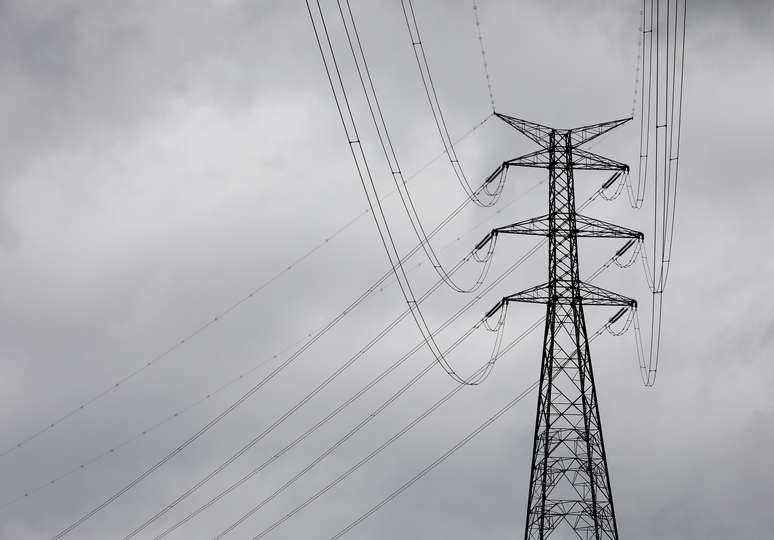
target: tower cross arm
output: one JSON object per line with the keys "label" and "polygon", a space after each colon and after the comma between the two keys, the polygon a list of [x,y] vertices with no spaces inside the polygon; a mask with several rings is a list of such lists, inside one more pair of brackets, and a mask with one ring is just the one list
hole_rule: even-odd
{"label": "tower cross arm", "polygon": [[527,137],[545,149],[549,148],[550,142],[550,134],[555,130],[547,126],[500,113],[495,113],[496,116]]}
{"label": "tower cross arm", "polygon": [[[594,170],[617,171],[624,173],[629,171],[629,166],[625,164],[612,159],[585,150],[573,148],[571,153],[572,157],[571,165],[573,169],[580,170]],[[557,164],[551,160],[551,152],[547,149],[541,149],[504,162],[501,166],[492,173],[487,181],[487,183],[494,179],[504,168],[515,167],[542,168],[549,169]]]}
{"label": "tower cross arm", "polygon": [[550,284],[546,283],[533,287],[503,298],[497,307],[510,302],[533,303],[548,303],[553,301],[559,304],[570,304],[579,300],[584,305],[630,307],[635,307],[637,304],[635,300],[605,289],[583,282],[579,282],[577,288],[577,295],[557,295],[552,297]]}
{"label": "tower cross arm", "polygon": [[607,170],[629,172],[629,166],[625,164],[609,158],[584,150],[577,148],[573,148],[572,153],[572,168],[578,170]]}
{"label": "tower cross arm", "polygon": [[[582,215],[576,213],[575,220],[575,229],[563,231],[567,234],[574,234],[579,237],[600,238],[624,238],[641,240],[645,237],[641,232],[593,218]],[[501,234],[511,234],[541,236],[548,236],[551,232],[549,215],[543,215],[493,229],[475,248],[480,250],[493,236]]]}
{"label": "tower cross arm", "polygon": [[570,130],[571,143],[575,147],[585,144],[618,127],[632,120],[632,116],[625,118],[574,128]]}

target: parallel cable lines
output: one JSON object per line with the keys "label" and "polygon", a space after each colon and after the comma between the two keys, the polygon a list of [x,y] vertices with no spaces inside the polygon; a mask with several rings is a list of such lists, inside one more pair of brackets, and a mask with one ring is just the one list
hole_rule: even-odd
{"label": "parallel cable lines", "polygon": [[[468,385],[459,381],[455,387],[386,441],[309,498],[256,535],[252,540],[257,540],[265,536],[329,491],[387,448]],[[318,464],[364,426],[407,389],[432,369],[433,361],[412,378],[409,382],[351,430],[270,495],[262,500],[216,536],[217,540],[227,535],[275,498]],[[489,373],[494,361],[508,352],[542,324],[546,317],[541,317],[525,331],[512,341],[501,351],[494,352],[491,359],[469,376],[467,380],[475,380]],[[480,325],[484,323],[484,318],[454,342],[450,349],[454,348]],[[618,316],[616,315],[591,338],[597,338]],[[529,251],[534,252],[545,244],[548,240],[543,240]],[[605,264],[593,275],[598,276],[605,268],[609,268],[610,264]],[[615,260],[618,256],[617,252],[610,260]],[[416,351],[421,347],[421,343],[414,347]]]}
{"label": "parallel cable lines", "polygon": [[[125,540],[133,537],[177,505],[222,471],[256,444],[262,440],[315,396],[326,386],[363,356],[370,349],[410,314],[408,308],[396,318],[362,348],[296,404],[268,427],[171,503],[165,506],[157,513],[126,536]],[[229,492],[272,462],[335,416],[390,373],[423,348],[425,341],[421,341],[388,368],[373,379],[311,430],[279,452],[274,457],[251,472],[246,478],[227,490]],[[457,320],[496,286],[531,257],[545,243],[542,242],[530,249],[507,269],[492,283],[470,300],[433,333],[437,335]],[[483,319],[476,322],[473,327],[444,352],[448,353],[452,350],[484,323]],[[478,378],[468,378],[468,384],[475,385],[484,381],[495,365],[492,360],[488,365],[489,369]],[[444,283],[440,279],[419,299],[420,303],[435,292]],[[504,321],[502,315],[496,329],[501,331]],[[494,345],[502,338],[500,333]],[[494,350],[492,357],[496,357],[498,351]]]}
{"label": "parallel cable lines", "polygon": [[[423,343],[421,342],[366,385],[306,431],[251,471],[196,509],[154,538],[158,540],[165,537],[217,503],[263,470],[311,435],[322,426],[392,372],[423,347]],[[336,448],[361,429],[430,371],[435,364],[434,359],[416,376],[403,386],[378,408],[351,430],[345,437],[335,444]],[[483,323],[480,321],[453,345],[456,346],[470,335],[476,329]],[[490,357],[490,364],[494,363],[502,354]],[[315,459],[315,465],[319,463],[324,458]],[[329,455],[335,448],[331,448],[325,455]],[[311,466],[306,471],[311,470]],[[297,475],[296,479],[301,477]]]}
{"label": "parallel cable lines", "polygon": [[[333,481],[307,499],[298,506],[255,536],[252,540],[256,540],[265,536],[333,488],[375,457],[435,411],[467,386],[463,383],[457,383],[455,387],[430,407],[382,444],[340,475]],[[284,491],[334,451],[395,399],[432,369],[434,362],[427,365],[394,395],[382,404],[338,441],[328,448],[319,456],[276,490],[270,495],[264,498],[236,521],[214,537],[217,540],[227,535]],[[470,375],[469,379],[473,380],[481,377],[487,372],[491,359]],[[469,333],[465,333],[452,347],[458,345]],[[540,325],[531,326],[532,331]],[[526,333],[519,336],[525,337]]]}
{"label": "parallel cable lines", "polygon": [[[80,413],[141,374],[148,369],[155,365],[229,315],[266,288],[275,282],[281,277],[295,268],[371,212],[369,208],[364,210],[316,244],[248,293],[213,316],[200,326],[148,361],[134,370],[114,381],[92,396],[84,400],[77,406],[60,415],[27,436],[6,447],[0,453],[0,459],[25,446],[34,440],[57,427],[70,418]],[[414,173],[407,177],[406,182],[410,181],[419,175],[445,155],[447,150],[443,150],[422,166]],[[490,115],[477,123],[460,137],[456,141],[456,145],[465,140],[488,121],[492,117]],[[394,189],[384,197],[389,197],[396,194]]]}
{"label": "parallel cable lines", "polygon": [[[471,286],[465,287],[458,285],[444,268],[433,248],[423,226],[415,205],[406,184],[384,116],[352,10],[348,1],[346,16],[341,5],[341,0],[336,0],[353,61],[375,130],[397,192],[414,231],[434,269],[450,288],[461,293],[473,292],[483,283],[488,265],[494,251],[491,247],[483,259],[477,258],[484,266],[479,276]],[[367,174],[371,190],[366,187],[365,192],[370,204],[379,207],[385,235],[397,258],[397,253],[388,221],[383,212],[378,192],[364,154],[360,152],[362,159],[362,165]],[[357,138],[357,127],[349,105],[345,87],[339,75],[339,84],[352,128],[352,133]],[[491,203],[486,206],[494,205],[501,197],[505,181],[504,172],[492,196]],[[490,182],[484,182],[469,198],[475,203],[482,192],[488,192]],[[334,48],[329,47],[330,53],[339,74]],[[455,151],[444,144],[445,153]],[[408,291],[411,285],[407,282]]]}
{"label": "parallel cable lines", "polygon": [[[356,354],[347,361],[322,383],[267,428],[202,479],[127,535],[124,540],[132,538],[137,535],[203,486],[270,433],[311,399],[330,382],[349,367],[410,313],[406,310]],[[420,341],[413,348],[312,427],[258,466],[156,537],[158,539],[163,538],[218,502],[279,458],[333,418],[422,348],[425,342]],[[455,321],[520,266],[546,243],[545,238],[516,261],[492,283],[461,308],[434,333],[438,334]],[[498,331],[498,336],[486,371],[477,377],[468,377],[462,385],[475,385],[483,381],[491,372],[494,366],[494,362],[499,355],[499,345],[506,314],[502,311],[496,328],[489,328],[485,317],[480,320],[461,338],[445,351],[447,354],[484,323],[490,331]],[[592,281],[620,257],[620,250],[614,256],[591,276]],[[601,191],[601,187],[580,206],[582,210],[596,199]],[[346,437],[352,436],[376,415],[374,413]],[[440,279],[432,288],[427,291],[420,301],[427,297],[443,283]],[[396,396],[387,401],[376,414],[398,397]],[[401,394],[417,381],[413,381],[399,393]],[[543,319],[539,319],[535,324],[539,325]],[[434,359],[427,370],[435,363]],[[340,441],[336,447],[344,442]]]}
{"label": "parallel cable lines", "polygon": [[488,91],[489,99],[493,114],[496,111],[494,95],[491,80],[487,55],[481,30],[481,26],[479,16],[479,10],[477,1],[473,0],[472,4],[473,8],[477,37],[479,42],[483,68]]}
{"label": "parallel cable lines", "polygon": [[[319,1],[316,5],[320,20],[319,24],[322,29],[327,47],[323,43],[317,21],[308,0],[306,4],[320,54],[359,179],[368,200],[381,241],[406,303],[417,326],[426,344],[442,368],[450,377],[459,382],[464,380],[455,371],[445,358],[440,348],[433,338],[431,330],[420,309],[404,268],[376,187],[358,131],[331,39]],[[369,97],[363,76],[363,70],[357,60],[359,51],[360,57],[364,59],[362,48],[354,23],[352,12],[348,8],[349,20],[353,27],[351,33],[340,0],[336,1],[360,79],[374,124],[379,127],[371,100],[376,98],[372,83],[370,87],[373,95]],[[395,162],[395,169],[391,163],[391,172],[405,208],[410,216],[412,207],[403,195],[405,184]],[[437,259],[433,259],[427,243],[420,236],[420,243],[431,261],[436,272],[449,284],[448,278]],[[352,40],[353,32],[360,48],[356,49]],[[386,155],[384,140],[380,133],[379,137]],[[415,234],[421,230],[413,222]],[[480,189],[486,189],[485,182]]]}
{"label": "parallel cable lines", "polygon": [[[346,526],[328,540],[338,540],[399,496],[414,484],[423,478],[459,450],[465,446],[482,432],[490,426],[538,387],[540,381],[534,381],[494,414],[450,448],[435,460],[422,469],[407,481]],[[605,329],[609,329],[610,320],[605,325],[590,337],[589,341],[596,339]],[[516,343],[512,343],[501,352],[504,356]]]}
{"label": "parallel cable lines", "polygon": [[[642,250],[641,255],[646,280],[651,291],[651,306],[649,346],[645,355],[647,367],[643,371],[643,383],[651,387],[655,382],[660,354],[664,290],[666,286],[671,262],[674,237],[681,137],[687,9],[687,0],[642,0],[642,79],[640,133],[640,156],[636,186],[632,186],[627,177],[628,194],[632,208],[640,208],[644,201],[648,180],[653,183],[653,224],[651,261],[646,250]],[[637,340],[643,341],[636,322]],[[638,348],[644,352],[645,348],[638,344]]]}
{"label": "parallel cable lines", "polygon": [[[43,490],[59,483],[64,479],[85,470],[106,458],[114,455],[120,450],[155,431],[168,423],[181,417],[195,408],[207,402],[217,395],[245,379],[270,362],[277,359],[285,352],[313,336],[317,332],[309,332],[301,339],[269,357],[263,359],[247,370],[235,376],[192,402],[108,448],[85,459],[78,464],[44,481],[26,489],[22,492],[0,503],[0,511]],[[464,233],[442,247],[446,249],[494,218],[507,208],[512,205],[545,182],[541,181],[521,192],[504,206],[478,222]],[[370,288],[373,294],[382,292],[389,284],[385,285],[379,281]],[[419,250],[418,244],[412,252],[405,256],[406,261]],[[391,270],[382,277],[387,280],[393,275]],[[412,270],[422,267],[422,261],[412,266]],[[445,218],[444,223],[448,222]]]}
{"label": "parallel cable lines", "polygon": [[328,540],[337,540],[347,534],[352,530],[400,495],[463,447],[507,412],[514,406],[529,395],[539,385],[539,381],[535,381],[519,393],[502,408],[435,460],[424,468],[378,503],[362,514]]}
{"label": "parallel cable lines", "polygon": [[[450,165],[454,174],[467,196],[480,206],[490,206],[496,203],[498,190],[493,193],[486,193],[490,196],[489,200],[482,200],[471,186],[458,157],[452,140],[449,134],[446,120],[440,103],[432,76],[413,5],[412,0],[401,0],[401,4],[408,34],[412,47],[423,86],[438,134],[446,151]],[[493,114],[494,114],[494,102],[483,43],[481,35],[476,4],[474,2],[474,10],[478,34]],[[506,169],[499,172],[501,182],[505,182]],[[497,189],[502,189],[501,183]]]}
{"label": "parallel cable lines", "polygon": [[[182,443],[137,477],[89,512],[55,535],[54,539],[62,538],[133,488],[189,446],[218,423],[248,399],[298,358],[367,298],[381,287],[394,274],[394,270],[390,270],[352,302],[341,312],[322,327],[308,339],[291,355],[265,376],[240,397],[217,415],[209,422]],[[430,232],[431,237],[437,233],[467,206],[470,200],[466,199]],[[421,246],[417,245],[400,260],[401,265],[420,250]],[[468,254],[455,266],[452,272],[459,270],[472,255]],[[442,283],[442,279],[433,286],[435,291]],[[405,317],[411,310],[407,310],[401,317]]]}

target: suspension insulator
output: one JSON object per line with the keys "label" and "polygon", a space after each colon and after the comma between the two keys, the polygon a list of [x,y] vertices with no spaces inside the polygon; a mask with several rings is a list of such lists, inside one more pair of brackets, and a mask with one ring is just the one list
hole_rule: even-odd
{"label": "suspension insulator", "polygon": [[631,239],[618,250],[615,255],[616,257],[620,257],[624,254],[635,244],[637,240],[633,239]]}
{"label": "suspension insulator", "polygon": [[615,314],[609,319],[608,324],[613,324],[621,318],[626,312],[629,308],[627,307],[623,307],[625,308],[622,308]]}
{"label": "suspension insulator", "polygon": [[622,174],[622,171],[618,171],[612,175],[602,186],[602,190],[606,189],[612,185]]}

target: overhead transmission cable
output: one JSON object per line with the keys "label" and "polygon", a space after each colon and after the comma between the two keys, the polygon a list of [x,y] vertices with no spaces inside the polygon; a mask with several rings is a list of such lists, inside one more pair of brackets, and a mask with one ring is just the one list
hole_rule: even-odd
{"label": "overhead transmission cable", "polygon": [[496,110],[495,101],[490,74],[488,60],[481,29],[478,4],[476,0],[472,0],[472,4],[476,28],[477,36],[479,42],[483,69],[487,86],[489,99],[493,114]]}
{"label": "overhead transmission cable", "polygon": [[333,536],[328,540],[337,540],[347,534],[352,530],[400,495],[467,444],[474,438],[491,425],[518,403],[529,395],[539,385],[539,381],[535,381],[518,394],[502,408],[435,460],[387,496]]}
{"label": "overhead transmission cable", "polygon": [[[642,35],[642,79],[640,131],[640,154],[636,186],[626,179],[629,199],[633,208],[642,208],[648,183],[652,181],[653,199],[653,220],[650,258],[647,250],[641,250],[644,274],[651,292],[651,305],[648,346],[643,348],[644,359],[643,381],[646,386],[652,386],[655,382],[660,354],[663,311],[663,293],[666,287],[671,262],[674,237],[682,119],[687,9],[687,0],[643,0],[641,29]],[[635,327],[639,342],[642,340],[638,321]]]}
{"label": "overhead transmission cable", "polygon": [[[65,536],[78,527],[133,488],[168,462],[203,435],[239,406],[253,395],[299,357],[371,294],[379,288],[395,273],[391,269],[340,313],[320,329],[290,356],[281,363],[254,385],[250,389],[182,443],[122,488],[109,497],[97,506],[54,536],[55,540]],[[466,199],[445,219],[437,226],[431,234],[435,234],[469,203]],[[401,265],[419,250],[421,246],[416,247],[401,259]],[[464,265],[469,256],[465,256],[451,271],[455,272]],[[435,290],[444,282],[440,279],[432,288]],[[410,313],[412,309],[408,309],[399,317],[403,318]]]}
{"label": "overhead transmission cable", "polygon": [[[140,430],[116,444],[83,460],[74,466],[18,493],[0,504],[0,511],[41,491],[57,484],[76,473],[85,471],[95,464],[110,456],[115,456],[118,451],[145,437],[171,421],[178,419],[195,408],[209,401],[216,396],[236,384],[241,382],[271,361],[275,360],[288,350],[313,337],[316,331],[306,333],[304,337],[269,357],[263,359],[253,366],[233,377],[224,383],[202,395],[187,405],[180,408]],[[442,249],[448,248],[496,217],[503,211],[543,184],[543,179],[518,194],[502,207],[481,220],[450,242],[444,245]],[[382,292],[389,284],[385,285],[378,282],[371,289],[373,294]],[[391,269],[383,276],[386,280],[393,275]],[[422,260],[411,268],[415,269],[422,267]],[[412,252],[403,258],[407,260],[412,256]],[[419,250],[419,246],[415,246],[414,253]]]}
{"label": "overhead transmission cable", "polygon": [[[337,540],[347,534],[352,530],[392,501],[424,477],[493,424],[507,412],[539,386],[538,379],[518,393],[509,402],[445,452],[388,495],[330,538],[329,540]],[[609,328],[611,324],[609,320],[602,328],[598,330],[590,337],[589,341],[595,340],[604,330]],[[512,344],[501,351],[504,356],[510,349]]]}
{"label": "overhead transmission cable", "polygon": [[[47,432],[51,431],[70,418],[84,411],[113,392],[125,386],[127,382],[137,377],[151,367],[157,364],[242,306],[281,277],[295,268],[371,212],[369,208],[364,210],[327,236],[321,241],[296,258],[266,280],[236,301],[220,311],[194,330],[178,340],[172,345],[129,373],[113,381],[101,390],[81,402],[76,406],[59,415],[28,435],[0,450],[0,459],[27,445]],[[445,155],[447,150],[443,150],[406,178],[407,183],[419,175]],[[456,140],[456,144],[461,143],[487,122],[492,117],[490,115],[477,123]],[[393,189],[385,197],[392,196],[397,192]],[[416,252],[421,248],[417,245]]]}
{"label": "overhead transmission cable", "polygon": [[[227,488],[156,537],[160,539],[177,529],[225,497],[305,439],[335,416],[422,348],[424,342],[420,341],[417,345],[338,407],[322,420],[281,450]],[[299,403],[284,415],[268,429],[260,434],[194,485],[126,536],[125,540],[133,538],[208,482],[261,440],[302,405],[309,401],[320,390],[316,388],[313,392],[304,397]],[[548,242],[544,239],[533,247],[514,263],[482,292],[478,294],[435,331],[437,335],[456,320]],[[464,340],[476,329],[483,324],[490,330],[498,333],[487,370],[480,378],[469,377],[466,383],[470,385],[478,384],[487,378],[494,366],[494,361],[499,355],[499,349],[505,318],[505,309],[500,314],[497,325],[489,328],[487,320],[489,316],[482,318],[464,335]],[[593,280],[622,256],[631,244],[627,243],[625,247],[620,250],[589,278]],[[369,344],[334,373],[338,374],[349,366],[360,355],[364,354],[373,343]],[[376,415],[372,414],[346,437],[351,437]],[[580,206],[581,210],[598,197],[599,189]],[[451,352],[462,341],[458,340],[445,353]],[[396,322],[408,315],[408,309]],[[386,402],[385,407],[395,399],[392,398]],[[435,286],[437,288],[442,283],[439,279]],[[540,319],[534,324],[539,325],[544,319]],[[427,370],[435,363],[434,359]],[[425,297],[433,291],[429,290]],[[535,329],[531,327],[530,332]]]}
{"label": "overhead transmission cable", "polygon": [[[435,84],[432,76],[412,0],[401,0],[401,5],[408,35],[416,61],[427,100],[439,136],[446,152],[451,169],[467,196],[478,206],[490,206],[496,204],[501,185],[485,200],[472,188],[457,155],[454,144],[450,136],[444,113],[439,100]],[[478,7],[474,1],[473,6],[477,31],[492,110],[492,116],[495,112],[495,107],[485,50],[478,17]],[[497,173],[503,183],[507,174],[507,169],[501,169]]]}
{"label": "overhead transmission cable", "polygon": [[[234,522],[214,537],[217,540],[226,536],[267,504],[273,500],[304,475],[334,451],[402,394],[433,369],[435,362],[431,362],[421,370],[395,394],[377,408],[343,437],[329,447],[313,461]],[[276,521],[253,538],[254,540],[263,537],[324,494],[330,489],[345,479],[381,452],[444,404],[467,385],[458,382],[454,388],[402,429],[331,483],[288,513],[282,519]],[[492,358],[470,375],[471,380],[482,377],[487,371]],[[449,348],[455,347],[471,333],[470,329]],[[534,330],[538,325],[533,325]]]}
{"label": "overhead transmission cable", "polygon": [[[340,0],[336,1],[353,62],[374,128],[394,184],[413,230],[434,269],[450,288],[458,292],[467,293],[475,291],[483,282],[494,251],[493,244],[483,258],[476,257],[484,265],[477,279],[469,286],[461,286],[453,280],[440,261],[426,233],[404,178],[377,93],[354,16],[348,1],[346,5],[346,16]],[[388,220],[382,209],[378,191],[364,153],[362,153],[362,165],[367,177],[370,188],[365,186],[365,192],[370,204],[379,208],[384,237],[388,240],[385,247],[392,250],[396,259],[398,254]],[[331,57],[334,65],[353,134],[360,144],[356,122],[352,113],[333,47],[329,46]],[[492,205],[499,200],[502,194],[506,178],[505,172],[503,172],[492,196]],[[488,191],[491,182],[487,180],[474,192],[479,194]],[[321,12],[321,18],[326,35],[326,41],[330,44],[324,20]],[[445,145],[446,154],[455,150]],[[410,292],[410,283],[406,282],[407,292]],[[352,139],[348,134],[348,141]]]}
{"label": "overhead transmission cable", "polygon": [[[260,473],[290,450],[305,440],[324,424],[337,415],[346,407],[357,399],[401,365],[411,356],[424,346],[421,342],[411,350],[381,373],[355,394],[343,402],[331,412],[269,458],[234,482],[161,533],[153,538],[160,540],[178,529],[229,495],[256,475]],[[403,386],[378,408],[348,432],[346,436],[337,442],[336,447],[342,444],[370,422],[388,406],[400,397],[430,371],[435,365],[434,359],[416,376]],[[454,344],[454,348],[473,333],[483,322],[479,322]],[[496,362],[503,354],[492,354],[489,364]],[[498,322],[498,339],[502,337],[501,329],[503,322],[502,317]],[[494,350],[498,349],[499,345],[495,344]],[[324,458],[320,458],[315,464],[319,463]],[[329,455],[332,449],[324,455]]]}
{"label": "overhead transmission cable", "polygon": [[[252,540],[257,540],[265,536],[325,494],[331,489],[343,481],[391,445],[453,397],[467,385],[458,382],[457,385],[387,440],[325,486],[316,492],[252,538]],[[215,536],[215,540],[225,537],[267,504],[273,500],[335,450],[368,422],[372,416],[378,413],[391,402],[391,397],[351,430],[290,479],[272,493],[263,499],[225,529]],[[510,351],[533,331],[545,320],[542,316],[524,332],[508,344],[505,348],[498,352],[494,360]],[[490,371],[489,366],[493,363],[491,359],[470,375],[469,379],[477,378]],[[407,384],[412,384],[432,369],[432,362],[424,368]],[[596,339],[605,329],[611,323],[607,323],[591,337],[590,341]],[[454,347],[472,331],[470,330],[453,344]],[[545,239],[540,245],[545,244]],[[478,324],[483,324],[483,319]]]}
{"label": "overhead transmission cable", "polygon": [[[351,396],[335,408],[327,415],[267,460],[234,483],[156,538],[162,538],[217,502],[253,477],[335,417],[424,347],[422,340]],[[272,431],[279,423],[275,422],[202,479],[130,533],[123,540],[129,540],[188,497],[231,464]],[[487,370],[474,378],[470,378],[471,384],[479,384],[490,374],[498,357],[504,329],[505,315],[501,314],[495,327],[486,326],[487,329],[497,334],[492,348]],[[372,413],[347,435],[347,440],[396,400],[435,366],[434,359],[419,375],[413,378]],[[456,321],[492,289],[493,285],[484,292],[478,294],[451,316],[435,333],[439,333]],[[480,319],[449,346],[445,352],[450,353],[477,330],[486,323],[484,319]],[[528,251],[497,279],[498,284],[538,251],[539,245]],[[287,419],[289,413],[297,411],[300,406],[306,403],[319,392],[316,388],[277,420]],[[351,365],[352,360],[363,356],[373,343],[369,343],[366,348],[362,349],[351,359],[334,372],[335,377]],[[407,309],[395,322],[403,320],[408,314]],[[339,440],[337,447],[345,441]],[[436,287],[443,283],[438,280]],[[432,293],[430,289],[426,295]]]}
{"label": "overhead transmission cable", "polygon": [[[390,264],[411,314],[428,348],[433,354],[441,368],[454,380],[463,381],[444,357],[442,351],[432,336],[432,332],[419,307],[410,282],[406,274],[375,184],[360,137],[328,29],[319,1],[317,7],[326,45],[324,46],[318,24],[307,0],[307,6],[315,37],[324,67],[359,179],[366,195],[383,246]],[[376,116],[363,79],[363,72],[357,59],[357,54],[347,22],[339,0],[337,3],[347,38],[368,103],[371,116],[377,126]],[[392,169],[392,175],[407,212],[412,207],[403,195],[404,181],[398,179],[399,169]],[[448,274],[436,259],[431,259],[434,268],[445,283],[449,284]],[[432,252],[424,238],[420,237],[420,243],[430,258]],[[348,9],[350,23],[355,24],[351,9]],[[413,222],[415,233],[421,230]],[[357,38],[356,27],[352,26]],[[385,142],[380,133],[380,141]],[[359,53],[363,56],[361,47]]]}

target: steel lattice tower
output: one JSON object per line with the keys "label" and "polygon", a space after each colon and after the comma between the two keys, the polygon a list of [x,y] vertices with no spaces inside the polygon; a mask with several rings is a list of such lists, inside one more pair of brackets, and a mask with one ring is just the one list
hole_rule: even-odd
{"label": "steel lattice tower", "polygon": [[547,307],[525,531],[525,539],[545,539],[556,531],[567,531],[560,538],[576,536],[583,539],[617,539],[618,535],[583,307],[588,305],[634,307],[634,300],[580,281],[577,238],[583,237],[627,238],[633,240],[643,238],[641,233],[576,213],[573,170],[608,170],[620,175],[628,171],[628,166],[582,149],[583,145],[629,120],[625,119],[571,129],[556,129],[504,115],[496,115],[539,145],[540,150],[503,163],[500,169],[511,167],[547,168],[549,173],[548,214],[493,230],[489,237],[499,234],[518,234],[548,236],[548,282],[506,297],[491,310],[491,314],[508,302],[546,303]]}

